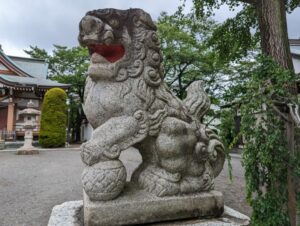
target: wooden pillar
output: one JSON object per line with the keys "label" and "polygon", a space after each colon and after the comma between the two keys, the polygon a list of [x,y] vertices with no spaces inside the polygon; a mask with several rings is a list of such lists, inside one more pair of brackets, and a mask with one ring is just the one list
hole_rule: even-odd
{"label": "wooden pillar", "polygon": [[[288,194],[288,211],[290,223],[291,226],[295,226],[298,225],[296,221],[297,217],[297,198],[295,184],[295,176],[293,175],[294,169],[291,165],[288,168],[287,182]],[[290,120],[290,122],[286,122],[287,143],[290,155],[290,156],[294,157],[296,156],[295,147],[295,127],[290,113],[288,116]]]}
{"label": "wooden pillar", "polygon": [[14,101],[13,103],[13,98],[11,98],[10,97],[8,106],[7,119],[7,130],[8,132],[12,132],[13,130],[14,123],[15,113],[14,109],[15,105]]}

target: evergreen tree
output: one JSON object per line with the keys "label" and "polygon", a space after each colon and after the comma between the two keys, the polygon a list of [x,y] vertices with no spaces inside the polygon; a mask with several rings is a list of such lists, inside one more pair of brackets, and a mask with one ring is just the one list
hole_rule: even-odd
{"label": "evergreen tree", "polygon": [[41,124],[39,138],[39,144],[43,147],[49,148],[54,147],[61,147],[65,145],[66,139],[67,110],[66,99],[67,99],[67,95],[65,91],[59,88],[52,88],[46,92],[43,103],[42,107],[41,118]]}

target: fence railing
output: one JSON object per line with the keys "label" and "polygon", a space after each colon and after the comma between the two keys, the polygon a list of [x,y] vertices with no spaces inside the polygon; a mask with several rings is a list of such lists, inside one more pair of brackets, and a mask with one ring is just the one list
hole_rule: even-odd
{"label": "fence railing", "polygon": [[3,140],[11,140],[15,141],[16,139],[16,133],[17,132],[13,131],[0,130],[0,139]]}
{"label": "fence railing", "polygon": [[[5,129],[0,129],[0,140],[15,141],[17,140],[17,136],[23,136],[25,129],[24,130],[23,125],[15,125],[14,127],[14,131],[8,131]],[[39,124],[38,126],[37,126],[33,129],[33,133],[35,134],[39,132],[40,128]]]}

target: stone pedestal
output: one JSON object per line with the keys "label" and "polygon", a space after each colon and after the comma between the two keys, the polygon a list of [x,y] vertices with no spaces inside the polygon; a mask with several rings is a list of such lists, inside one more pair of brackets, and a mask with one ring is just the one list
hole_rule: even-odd
{"label": "stone pedestal", "polygon": [[84,226],[101,225],[101,226],[116,225],[126,225],[133,224],[138,225],[146,223],[160,222],[165,221],[203,217],[218,217],[222,215],[224,210],[224,203],[222,194],[217,191],[204,192],[196,194],[188,195],[164,197],[161,198],[141,190],[138,190],[134,187],[127,184],[123,193],[117,199],[108,201],[91,201],[85,193],[84,196]]}
{"label": "stone pedestal", "polygon": [[32,126],[28,126],[28,127],[25,126],[26,131],[25,132],[24,141],[24,145],[18,149],[17,150],[16,154],[19,155],[26,155],[39,154],[39,152],[37,148],[33,146],[32,145],[33,134],[32,133]]}
{"label": "stone pedestal", "polygon": [[[175,225],[180,226],[250,226],[250,221],[249,217],[234,210],[224,205],[224,212],[222,216],[214,218],[196,218],[184,220],[174,221],[170,221],[158,223],[147,224],[147,225],[160,226],[171,226]],[[63,203],[54,207],[51,214],[48,224],[48,226],[83,226],[83,203],[82,199],[77,201],[71,201]]]}

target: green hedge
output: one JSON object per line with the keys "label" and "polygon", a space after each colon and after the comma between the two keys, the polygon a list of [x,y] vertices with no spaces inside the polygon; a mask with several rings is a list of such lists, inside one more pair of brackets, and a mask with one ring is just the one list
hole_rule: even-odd
{"label": "green hedge", "polygon": [[65,145],[66,139],[67,110],[66,99],[67,99],[67,95],[65,91],[59,88],[52,88],[46,92],[43,103],[42,107],[41,120],[41,126],[39,136],[39,144],[43,147],[49,148],[52,147],[61,147]]}

